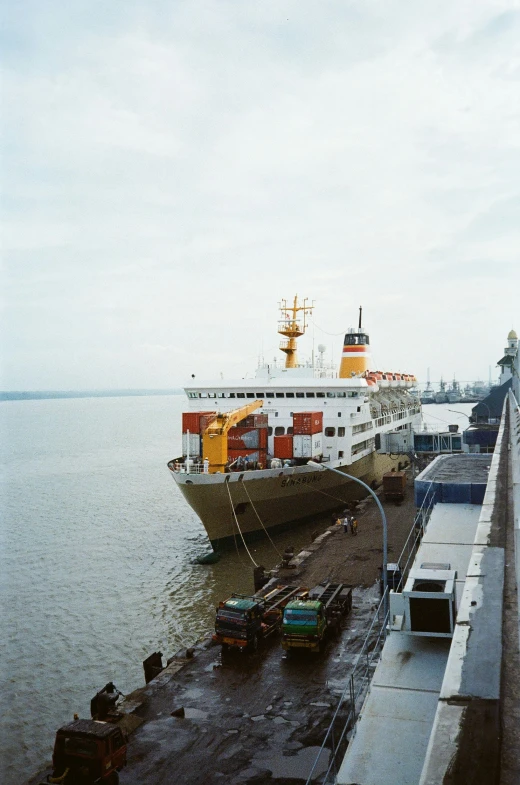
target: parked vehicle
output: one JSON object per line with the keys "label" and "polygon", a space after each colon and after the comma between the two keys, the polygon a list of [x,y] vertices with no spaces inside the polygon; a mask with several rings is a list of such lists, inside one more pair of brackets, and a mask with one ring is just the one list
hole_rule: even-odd
{"label": "parked vehicle", "polygon": [[127,761],[127,744],[126,739],[120,727],[113,723],[96,720],[79,719],[57,730],[52,760],[54,772],[46,778],[48,783],[60,783],[64,785],[116,785],[119,781],[119,770],[125,766]]}
{"label": "parked vehicle", "polygon": [[385,501],[400,501],[404,500],[407,479],[405,471],[392,471],[383,474],[383,489]]}
{"label": "parked vehicle", "polygon": [[295,648],[305,648],[319,652],[327,635],[331,632],[339,633],[342,616],[350,612],[352,605],[352,589],[343,584],[336,584],[328,583],[316,587],[309,592],[307,598],[293,600],[286,605],[283,616],[282,635],[282,648],[288,652]]}
{"label": "parked vehicle", "polygon": [[289,586],[279,586],[265,596],[233,594],[228,600],[220,603],[216,610],[215,631],[212,637],[214,641],[222,645],[223,651],[231,648],[246,649],[256,652],[260,640],[264,639],[281,629],[283,609],[288,602],[298,596],[306,596],[307,590],[299,587]]}

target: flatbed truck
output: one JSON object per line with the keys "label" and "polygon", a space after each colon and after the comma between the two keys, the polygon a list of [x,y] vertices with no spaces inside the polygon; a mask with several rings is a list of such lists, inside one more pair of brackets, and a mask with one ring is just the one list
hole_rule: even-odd
{"label": "flatbed truck", "polygon": [[282,629],[282,648],[289,653],[292,649],[303,648],[319,652],[322,648],[326,637],[330,632],[339,633],[342,618],[349,613],[352,607],[352,589],[344,584],[325,583],[310,590],[306,598],[293,600],[286,605],[284,611]]}
{"label": "flatbed truck", "polygon": [[226,601],[220,602],[216,609],[215,632],[212,637],[215,642],[222,645],[223,652],[231,648],[252,651],[256,651],[260,641],[281,630],[284,606],[295,597],[304,597],[308,593],[305,588],[293,586],[278,586],[265,596],[233,594]]}

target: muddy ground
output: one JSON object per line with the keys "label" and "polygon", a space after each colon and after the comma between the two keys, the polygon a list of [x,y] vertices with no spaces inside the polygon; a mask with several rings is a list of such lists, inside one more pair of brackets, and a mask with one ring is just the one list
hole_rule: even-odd
{"label": "muddy ground", "polygon": [[[361,502],[357,511],[359,525],[357,537],[344,533],[342,526],[331,526],[327,535],[309,547],[309,553],[297,568],[279,570],[279,582],[311,587],[327,579],[354,585],[352,613],[345,619],[339,639],[329,641],[323,653],[298,652],[287,659],[283,654],[279,639],[265,641],[256,654],[230,653],[223,658],[220,647],[211,643],[210,635],[195,647],[189,659],[181,652],[158,677],[126,698],[126,725],[129,732],[128,765],[120,774],[120,785],[205,785],[210,782],[231,785],[294,785],[306,781],[341,695],[345,689],[379,600],[378,578],[382,557],[382,520],[374,500]],[[411,529],[415,510],[411,483],[405,501],[399,505],[382,502],[387,516],[389,561],[396,560]],[[316,783],[327,762],[323,756],[316,770]],[[29,782],[33,785],[44,779],[40,775]],[[171,716],[179,710],[185,716]]]}

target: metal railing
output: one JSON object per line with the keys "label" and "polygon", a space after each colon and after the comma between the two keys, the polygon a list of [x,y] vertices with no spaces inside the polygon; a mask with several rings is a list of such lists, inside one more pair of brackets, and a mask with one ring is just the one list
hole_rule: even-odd
{"label": "metal railing", "polygon": [[[323,785],[333,785],[336,781],[337,775],[349,743],[348,732],[355,733],[355,724],[364,699],[368,691],[373,673],[381,654],[385,641],[389,615],[383,616],[386,594],[381,599],[374,615],[355,665],[347,680],[347,684],[340,697],[339,702],[305,785],[311,785],[318,762],[324,753],[330,756],[326,772],[319,775]],[[401,568],[401,578],[395,590],[402,591],[411,565],[417,552],[423,534],[431,515],[435,500],[435,487],[431,484],[416,515],[408,536],[397,562]]]}

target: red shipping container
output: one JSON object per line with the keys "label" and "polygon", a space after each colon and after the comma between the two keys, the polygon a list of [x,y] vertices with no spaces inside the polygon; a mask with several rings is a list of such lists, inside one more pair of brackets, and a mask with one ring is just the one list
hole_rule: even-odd
{"label": "red shipping container", "polygon": [[199,424],[199,431],[202,435],[206,429],[216,418],[216,412],[210,412],[212,413],[207,413],[200,415]]}
{"label": "red shipping container", "polygon": [[296,435],[312,435],[323,431],[323,412],[319,411],[320,412],[295,412],[293,415],[293,433]]}
{"label": "red shipping container", "polygon": [[241,421],[242,425],[251,427],[260,428],[268,428],[268,414],[253,414],[248,416]]}
{"label": "red shipping container", "polygon": [[280,436],[274,436],[274,457],[282,459],[292,459],[293,455],[293,437],[290,435],[284,435]]}
{"label": "red shipping container", "polygon": [[201,418],[207,419],[208,417],[213,418],[216,416],[216,412],[207,412],[209,411],[202,412],[184,412],[182,415],[182,432],[187,434],[188,430],[190,433],[201,433]]}

